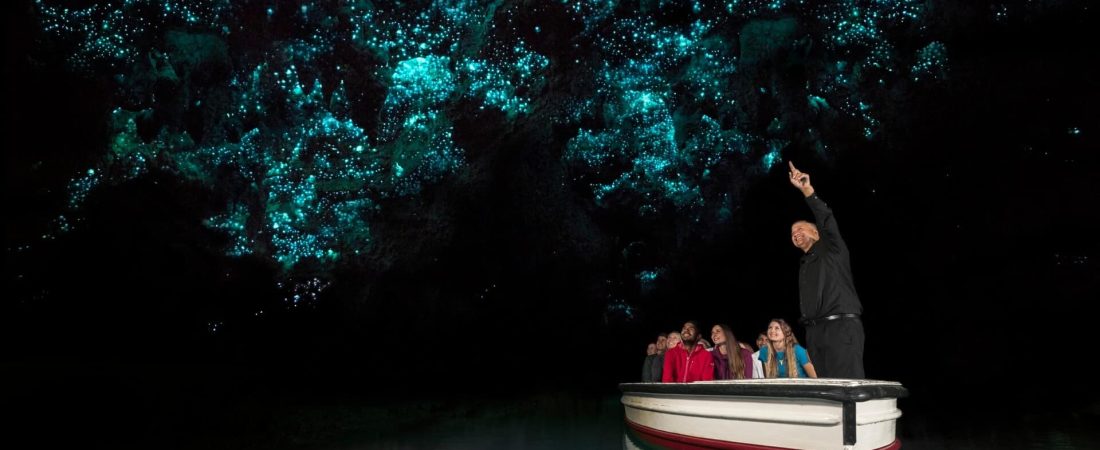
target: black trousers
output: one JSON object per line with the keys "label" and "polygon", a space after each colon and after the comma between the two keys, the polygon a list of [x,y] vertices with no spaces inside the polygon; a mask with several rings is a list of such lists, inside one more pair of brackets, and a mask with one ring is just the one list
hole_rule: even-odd
{"label": "black trousers", "polygon": [[807,349],[812,363],[818,376],[824,378],[835,378],[864,379],[865,375],[863,363],[864,341],[864,330],[859,318],[828,321],[806,327],[807,339]]}

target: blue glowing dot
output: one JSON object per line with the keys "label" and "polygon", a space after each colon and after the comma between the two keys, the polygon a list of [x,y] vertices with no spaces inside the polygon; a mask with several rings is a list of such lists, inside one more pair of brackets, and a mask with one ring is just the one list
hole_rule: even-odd
{"label": "blue glowing dot", "polygon": [[[302,262],[329,264],[343,255],[369,253],[371,219],[379,200],[411,195],[464,165],[464,151],[454,142],[451,118],[463,103],[501,112],[506,122],[526,114],[574,130],[561,157],[572,173],[568,177],[601,207],[626,207],[630,213],[658,215],[670,208],[693,222],[706,214],[727,214],[738,205],[712,192],[724,165],[774,166],[792,130],[781,126],[755,134],[738,121],[737,96],[768,94],[767,87],[744,87],[740,53],[724,41],[748,23],[774,21],[778,9],[823,31],[810,36],[830,64],[804,84],[806,100],[791,107],[847,115],[869,139],[880,126],[869,106],[883,100],[859,81],[864,79],[891,87],[903,75],[926,83],[948,73],[945,46],[933,41],[915,53],[905,53],[887,36],[920,18],[924,0],[883,0],[814,5],[782,0],[726,1],[723,14],[702,1],[691,1],[693,16],[677,24],[655,19],[685,3],[661,1],[645,12],[621,8],[621,1],[576,0],[558,6],[578,25],[572,48],[591,41],[594,52],[573,60],[594,88],[558,103],[546,101],[551,60],[523,40],[524,28],[495,26],[504,15],[492,2],[372,2],[349,2],[311,14],[312,2],[299,7],[291,32],[248,66],[238,65],[224,89],[229,102],[189,98],[229,138],[205,136],[203,142],[168,127],[151,140],[138,134],[136,123],[159,106],[150,96],[128,104],[156,105],[147,111],[112,110],[107,157],[68,183],[70,206],[75,207],[101,183],[116,184],[160,168],[211,188],[225,170],[248,182],[241,198],[256,198],[258,204],[230,201],[202,223],[228,236],[226,253],[233,256],[255,255],[279,262],[288,273]],[[142,2],[127,0],[78,8],[71,2],[36,2],[44,34],[76,43],[69,59],[74,69],[93,72],[103,67],[122,68],[151,54],[149,42],[160,42],[169,29],[191,37],[221,30],[211,41],[218,46],[237,45],[223,36],[239,30],[242,11],[264,17],[265,9],[239,9],[232,2]],[[349,95],[341,78],[349,71],[384,90],[378,124],[367,130],[350,117],[361,95]],[[316,299],[323,281],[294,282],[294,301]],[[348,45],[370,65],[365,68],[340,56]],[[326,93],[318,81],[335,75],[336,89]],[[150,3],[164,6],[149,18],[144,12]],[[638,280],[654,280],[658,271],[646,271]],[[823,137],[815,137],[817,149],[829,148]],[[116,77],[120,85],[132,84],[131,77]],[[580,125],[595,122],[599,128],[581,130]],[[1074,136],[1082,134],[1079,128],[1062,128]],[[275,6],[265,8],[270,22]]]}
{"label": "blue glowing dot", "polygon": [[779,161],[781,157],[778,149],[775,149],[766,154],[763,159],[762,164],[765,170],[768,170],[772,167]]}

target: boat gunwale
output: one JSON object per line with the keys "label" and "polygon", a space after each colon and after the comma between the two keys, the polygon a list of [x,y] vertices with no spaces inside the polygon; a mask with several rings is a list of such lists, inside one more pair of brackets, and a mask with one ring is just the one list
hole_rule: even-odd
{"label": "boat gunwale", "polygon": [[864,402],[877,399],[904,398],[908,396],[908,390],[898,383],[892,382],[879,382],[867,380],[854,380],[850,383],[832,382],[821,383],[807,382],[794,382],[790,383],[776,382],[761,383],[744,380],[749,382],[706,382],[684,383],[623,383],[618,386],[624,395],[637,394],[665,395],[767,397],[790,398],[806,398],[821,399],[842,402]]}

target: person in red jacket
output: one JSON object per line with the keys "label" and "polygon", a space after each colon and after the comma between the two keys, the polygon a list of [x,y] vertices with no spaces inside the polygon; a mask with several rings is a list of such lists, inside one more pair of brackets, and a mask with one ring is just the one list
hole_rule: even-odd
{"label": "person in red jacket", "polygon": [[665,356],[662,377],[662,382],[689,382],[709,380],[714,380],[715,369],[713,357],[699,342],[698,328],[696,322],[689,321],[684,323],[681,331],[682,345],[667,350]]}

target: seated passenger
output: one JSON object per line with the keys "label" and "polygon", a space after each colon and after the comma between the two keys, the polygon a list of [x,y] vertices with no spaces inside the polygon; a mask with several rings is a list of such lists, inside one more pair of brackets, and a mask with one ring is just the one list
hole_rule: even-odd
{"label": "seated passenger", "polygon": [[751,352],[739,345],[729,327],[723,324],[717,324],[712,327],[711,336],[716,348],[711,352],[714,358],[715,368],[715,379],[741,379],[752,378],[752,360]]}
{"label": "seated passenger", "polygon": [[689,321],[684,324],[680,334],[683,343],[666,351],[662,376],[662,382],[690,382],[714,379],[714,358],[698,343],[699,339],[696,322]]}
{"label": "seated passenger", "polygon": [[652,374],[653,370],[652,363],[657,355],[657,350],[656,343],[650,343],[647,347],[647,353],[643,365],[641,382],[653,382],[653,376]]}
{"label": "seated passenger", "polygon": [[[766,378],[772,378],[807,378],[818,378],[806,350],[799,344],[790,327],[783,319],[774,319],[769,325],[767,333],[769,343],[767,352],[761,351],[759,358],[764,365]],[[793,367],[798,370],[789,369]]]}

